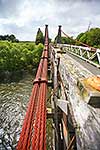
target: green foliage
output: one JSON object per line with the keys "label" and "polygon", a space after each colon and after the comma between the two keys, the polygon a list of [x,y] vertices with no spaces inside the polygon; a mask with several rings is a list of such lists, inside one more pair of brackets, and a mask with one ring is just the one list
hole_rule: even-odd
{"label": "green foliage", "polygon": [[14,71],[23,69],[28,70],[26,69],[31,69],[36,66],[37,66],[40,59],[41,54],[43,49],[43,45],[42,44],[36,45],[34,44],[36,43],[14,43],[5,41],[1,41],[0,44],[0,71],[6,71],[6,70],[10,71]]}
{"label": "green foliage", "polygon": [[[70,44],[74,45],[75,43],[76,42],[72,39],[64,37],[61,37],[62,44]],[[72,36],[71,38],[73,38]]]}
{"label": "green foliage", "polygon": [[87,41],[87,38],[88,34],[86,33],[84,34],[82,35],[84,36],[80,36],[82,37],[78,40],[81,42],[85,43],[86,45]]}
{"label": "green foliage", "polygon": [[10,34],[12,35],[0,35],[0,40],[5,40],[13,42],[19,42],[18,38],[17,40],[15,36],[16,35]]}
{"label": "green foliage", "polygon": [[93,28],[88,31],[84,33],[82,33],[77,36],[77,40],[81,41],[82,42],[91,46],[98,47],[100,47],[100,28]]}
{"label": "green foliage", "polygon": [[[61,37],[61,43],[64,44],[70,44],[74,45],[75,43],[76,42],[72,39],[64,37]],[[54,42],[55,44],[57,40],[57,36],[56,35]],[[72,36],[72,38],[73,38],[73,37]]]}
{"label": "green foliage", "polygon": [[41,43],[43,44],[44,43],[44,39],[43,34],[40,28],[39,27],[36,37],[36,41],[35,42],[37,46],[40,42]]}
{"label": "green foliage", "polygon": [[80,40],[80,39],[84,34],[85,33],[81,33],[77,36],[76,40]]}

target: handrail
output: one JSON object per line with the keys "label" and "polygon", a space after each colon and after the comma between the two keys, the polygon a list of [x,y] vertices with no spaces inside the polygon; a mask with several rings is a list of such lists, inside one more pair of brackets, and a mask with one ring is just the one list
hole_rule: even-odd
{"label": "handrail", "polygon": [[33,83],[32,95],[31,95],[28,107],[24,121],[22,129],[20,136],[20,138],[16,148],[18,150],[37,150],[46,150],[46,103],[47,85],[47,77],[48,57],[48,49],[49,45],[48,36],[48,27],[46,24],[45,31],[45,39],[44,50],[42,54],[42,57],[39,64],[37,72],[36,77]]}

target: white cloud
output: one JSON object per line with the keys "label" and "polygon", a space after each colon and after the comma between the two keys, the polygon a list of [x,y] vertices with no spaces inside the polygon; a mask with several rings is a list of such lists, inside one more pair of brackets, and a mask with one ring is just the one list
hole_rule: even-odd
{"label": "white cloud", "polygon": [[[38,27],[40,27],[44,32],[44,25],[47,24],[49,25],[49,33],[51,37],[52,37],[56,36],[59,23],[63,26],[63,30],[69,34],[75,36],[79,33],[87,30],[89,22],[91,21],[91,27],[99,26],[100,24],[100,8],[99,10],[100,2],[97,0],[84,0],[86,1],[79,0],[73,1],[75,0],[61,0],[63,1],[57,0],[42,0],[44,1],[38,0],[37,1],[31,0],[15,0],[14,4],[13,0],[9,0],[9,4],[7,0],[5,1],[7,2],[0,3],[2,7],[2,11],[0,14],[0,34],[2,34],[13,33],[17,35],[20,40],[31,40],[35,39],[35,35],[37,31]],[[7,10],[8,7],[8,12]]]}

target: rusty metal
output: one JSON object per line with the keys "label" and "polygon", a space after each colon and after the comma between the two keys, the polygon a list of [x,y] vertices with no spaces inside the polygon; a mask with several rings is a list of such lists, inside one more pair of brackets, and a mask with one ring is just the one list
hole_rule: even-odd
{"label": "rusty metal", "polygon": [[61,25],[59,25],[58,33],[57,38],[57,43],[61,44]]}
{"label": "rusty metal", "polygon": [[48,58],[48,47],[49,49],[48,43],[49,45],[48,38],[48,27],[46,24],[45,31],[45,47],[43,52],[42,55],[38,68],[37,72],[36,77],[33,83],[32,95],[31,95],[26,114],[23,125],[22,130],[21,132],[19,141],[16,148],[18,150],[37,150],[46,150],[46,103],[47,85],[48,81],[47,80],[47,76]]}
{"label": "rusty metal", "polygon": [[71,140],[68,146],[67,150],[71,150],[72,147],[75,141],[75,135],[74,135]]}

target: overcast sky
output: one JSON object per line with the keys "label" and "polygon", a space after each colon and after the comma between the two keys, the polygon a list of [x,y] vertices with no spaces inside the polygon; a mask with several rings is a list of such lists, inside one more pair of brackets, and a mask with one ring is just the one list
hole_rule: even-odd
{"label": "overcast sky", "polygon": [[100,0],[0,0],[0,35],[3,34],[15,34],[18,39],[23,40],[35,40],[36,33],[39,26],[44,33],[44,25],[47,24],[49,25],[49,34],[52,39],[57,34],[58,26],[58,25],[62,25],[62,29],[71,36],[75,36],[82,32],[86,31],[88,28],[90,22],[92,28],[93,27],[100,27]]}

